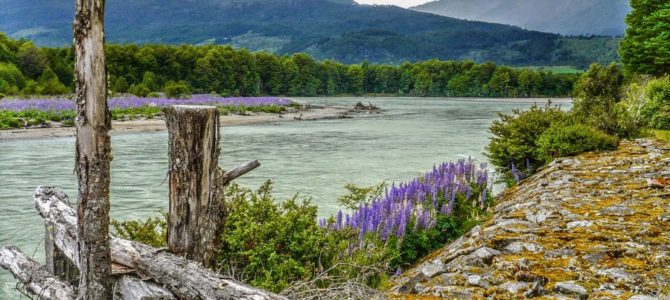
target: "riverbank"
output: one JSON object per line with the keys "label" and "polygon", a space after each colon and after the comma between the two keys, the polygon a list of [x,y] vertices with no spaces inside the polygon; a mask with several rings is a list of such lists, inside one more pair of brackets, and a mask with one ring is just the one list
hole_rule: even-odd
{"label": "riverbank", "polygon": [[649,186],[648,181],[664,182],[670,175],[670,145],[664,142],[644,140],[622,142],[619,150],[602,153],[588,153],[572,158],[559,159],[540,172],[500,195],[491,220],[475,228],[466,235],[429,256],[395,280],[394,295],[396,299],[410,299],[414,296],[478,299],[511,299],[543,297],[547,299],[577,298],[618,299],[666,299],[670,294],[670,253],[668,247],[670,243],[670,186]]}
{"label": "riverbank", "polygon": [[[350,115],[352,109],[342,106],[326,106],[322,107],[313,107],[308,109],[294,110],[280,114],[268,113],[252,113],[245,115],[231,114],[220,117],[220,126],[231,126],[255,124],[296,121],[307,121],[346,118]],[[52,137],[67,137],[74,136],[74,127],[52,127],[48,128],[10,129],[4,130],[0,130],[0,140],[33,139]],[[164,120],[160,118],[144,120],[113,121],[111,135],[122,134],[161,131],[167,130]]]}

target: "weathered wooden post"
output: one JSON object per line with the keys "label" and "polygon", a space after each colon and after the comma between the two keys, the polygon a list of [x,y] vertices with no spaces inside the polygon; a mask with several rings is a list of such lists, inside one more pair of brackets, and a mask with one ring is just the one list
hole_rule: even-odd
{"label": "weathered wooden post", "polygon": [[217,107],[176,105],[168,107],[163,110],[169,133],[169,166],[168,170],[169,180],[169,206],[167,240],[169,250],[176,254],[183,255],[189,259],[200,262],[207,267],[213,267],[223,227],[223,204],[222,194],[217,187],[217,183],[222,175],[218,166],[218,162],[220,150],[219,113]]}
{"label": "weathered wooden post", "polygon": [[111,143],[109,133],[111,129],[111,117],[107,105],[107,84],[104,45],[104,0],[76,0],[76,11],[73,29],[74,36],[76,99],[77,108],[76,131],[76,149],[75,168],[78,179],[78,243],[80,274],[78,298],[95,300],[112,298],[111,262],[109,236],[109,215],[110,203],[109,198],[111,151]]}

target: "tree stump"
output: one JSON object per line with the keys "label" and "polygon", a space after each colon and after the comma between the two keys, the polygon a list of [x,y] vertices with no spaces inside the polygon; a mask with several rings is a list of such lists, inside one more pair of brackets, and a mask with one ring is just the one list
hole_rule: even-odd
{"label": "tree stump", "polygon": [[195,261],[202,262],[204,266],[210,267],[214,265],[223,227],[223,219],[224,205],[222,197],[223,193],[217,187],[217,182],[222,175],[218,165],[218,160],[220,152],[219,113],[217,107],[177,105],[168,107],[163,110],[169,133],[169,167],[168,171],[169,181],[169,206],[167,240],[168,247],[171,252]]}

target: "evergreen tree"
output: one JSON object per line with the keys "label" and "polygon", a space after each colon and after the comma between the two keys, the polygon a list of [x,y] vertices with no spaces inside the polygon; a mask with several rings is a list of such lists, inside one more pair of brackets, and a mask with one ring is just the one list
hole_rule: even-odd
{"label": "evergreen tree", "polygon": [[625,36],[621,43],[620,52],[626,71],[632,73],[658,75],[670,74],[670,1],[664,0],[631,0],[632,11],[626,18],[626,22],[628,26]]}

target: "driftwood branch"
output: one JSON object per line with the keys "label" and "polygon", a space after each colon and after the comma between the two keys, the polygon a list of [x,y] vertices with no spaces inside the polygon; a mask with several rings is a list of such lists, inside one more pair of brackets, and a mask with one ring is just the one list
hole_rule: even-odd
{"label": "driftwood branch", "polygon": [[[138,243],[118,238],[111,238],[110,242],[112,262],[134,269],[137,273],[149,278],[163,285],[175,294],[178,298],[185,299],[285,299],[285,298],[251,287],[247,286],[221,275],[208,270],[196,263],[158,249]],[[61,230],[65,232],[76,232],[76,218],[71,218],[76,212],[68,205],[63,193],[56,192],[53,188],[39,187],[36,192],[35,198],[36,206],[41,216],[53,222],[55,230]],[[67,234],[61,234],[64,239],[56,242],[58,246],[66,249],[73,248],[76,241]]]}
{"label": "driftwood branch", "polygon": [[231,170],[225,172],[221,179],[221,183],[223,187],[228,184],[234,180],[252,171],[260,166],[260,162],[257,160],[253,160],[239,166]]}
{"label": "driftwood branch", "polygon": [[12,273],[21,283],[25,284],[27,290],[36,295],[41,299],[52,300],[72,300],[76,298],[76,293],[71,285],[62,281],[58,278],[50,274],[46,268],[35,261],[25,256],[17,247],[11,246],[0,248],[0,266]]}

